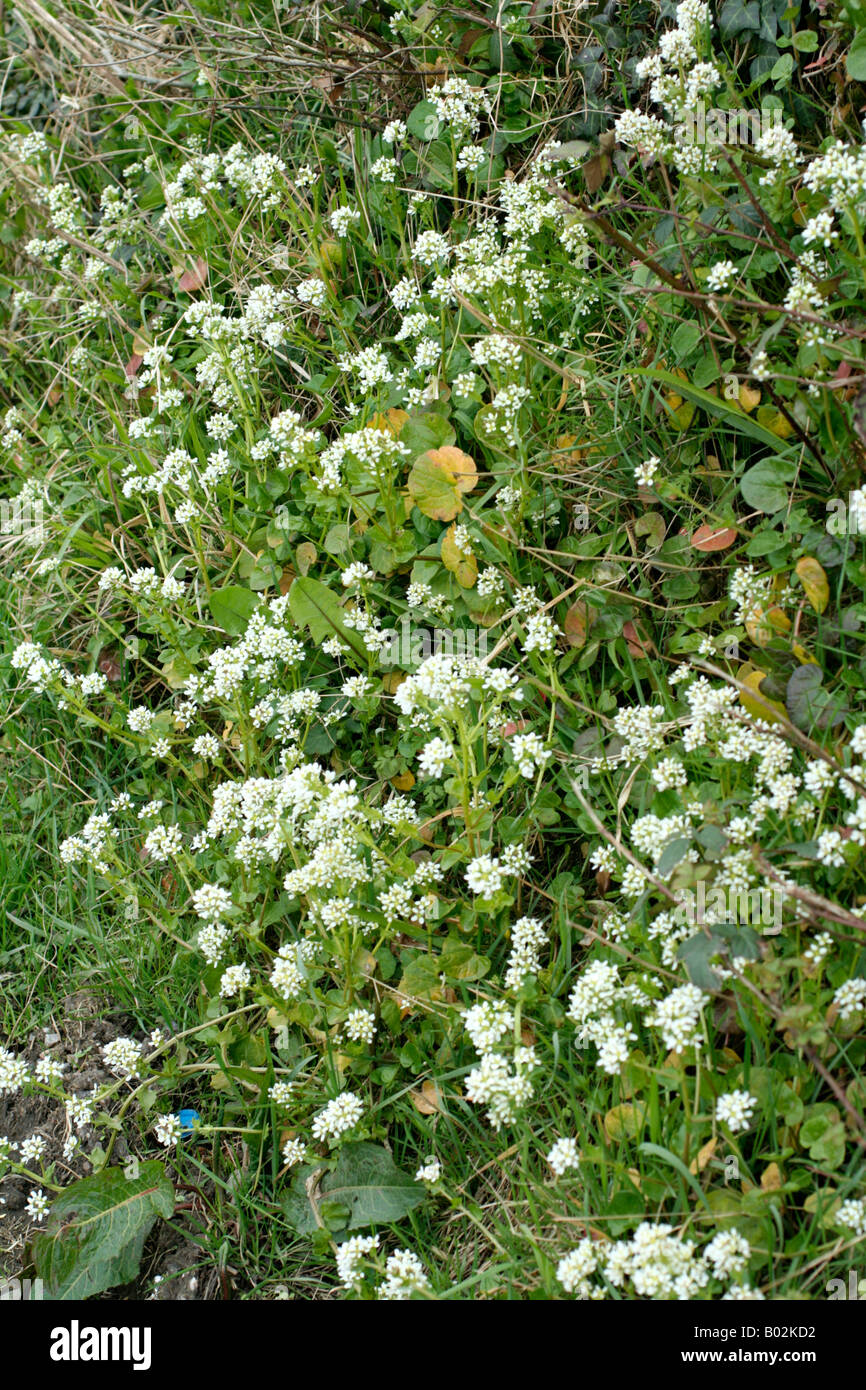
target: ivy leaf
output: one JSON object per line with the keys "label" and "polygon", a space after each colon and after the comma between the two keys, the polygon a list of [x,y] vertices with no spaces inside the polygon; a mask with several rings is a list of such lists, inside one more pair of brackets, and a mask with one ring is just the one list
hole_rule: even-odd
{"label": "ivy leaf", "polygon": [[139,1163],[136,1177],[128,1178],[124,1168],[112,1167],[65,1187],[52,1206],[46,1227],[34,1236],[33,1252],[38,1276],[44,1280],[49,1297],[58,1300],[80,1300],[129,1282],[137,1276],[145,1239],[158,1217],[170,1218],[174,1209],[174,1190],[160,1161]]}

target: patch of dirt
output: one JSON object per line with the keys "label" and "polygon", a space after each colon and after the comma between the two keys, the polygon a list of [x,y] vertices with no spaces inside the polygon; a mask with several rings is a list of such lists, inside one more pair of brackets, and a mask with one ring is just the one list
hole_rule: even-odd
{"label": "patch of dirt", "polygon": [[[101,1048],[120,1035],[134,1037],[138,1031],[133,1019],[100,1017],[100,1000],[81,992],[65,997],[56,1025],[33,1037],[22,1055],[31,1064],[47,1054],[64,1064],[63,1082],[65,1091],[84,1097],[114,1078],[104,1065]],[[38,1135],[46,1145],[35,1170],[54,1164],[53,1180],[65,1186],[94,1172],[88,1155],[105,1140],[91,1125],[76,1131],[69,1125],[64,1104],[43,1094],[20,1094],[0,1100],[0,1135],[17,1146]],[[103,1299],[203,1300],[219,1297],[217,1272],[206,1265],[201,1250],[180,1232],[160,1221],[146,1244],[140,1275],[135,1284],[101,1295]],[[0,1182],[0,1276],[19,1277],[29,1264],[28,1243],[41,1225],[25,1211],[30,1190],[40,1186],[39,1181],[9,1172]],[[127,1141],[118,1134],[112,1152],[112,1163],[123,1162],[131,1156]],[[71,1154],[65,1147],[76,1136],[79,1143]]]}

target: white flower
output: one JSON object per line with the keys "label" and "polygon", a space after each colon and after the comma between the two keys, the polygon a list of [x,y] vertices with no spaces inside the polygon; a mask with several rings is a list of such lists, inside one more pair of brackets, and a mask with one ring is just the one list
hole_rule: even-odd
{"label": "white flower", "polygon": [[357,1008],[348,1015],[345,1025],[346,1034],[351,1041],[360,1041],[368,1045],[372,1044],[376,1031],[375,1015],[367,1009]]}
{"label": "white flower", "polygon": [[307,1157],[307,1148],[306,1144],[295,1138],[290,1138],[284,1143],[282,1151],[282,1156],[285,1163],[289,1166],[294,1166],[305,1161]]}
{"label": "white flower", "polygon": [[312,1129],[313,1137],[319,1141],[338,1137],[355,1126],[362,1118],[364,1107],[360,1098],[348,1092],[344,1092],[330,1102],[314,1119]]}
{"label": "white flower", "polygon": [[854,1230],[857,1235],[866,1235],[866,1199],[861,1198],[847,1200],[840,1206],[836,1216],[837,1223]]}
{"label": "white flower", "polygon": [[735,1090],[718,1098],[715,1109],[715,1116],[717,1123],[726,1125],[732,1134],[747,1130],[750,1126],[753,1113],[758,1103],[756,1098],[750,1092],[743,1090]]}
{"label": "white flower", "polygon": [[50,1202],[41,1188],[37,1188],[30,1191],[25,1208],[26,1213],[33,1219],[41,1224],[50,1209]]}
{"label": "white flower", "polygon": [[639,465],[635,466],[634,473],[635,479],[638,485],[649,488],[653,485],[656,474],[661,464],[661,460],[658,456],[652,455]]}
{"label": "white flower", "polygon": [[103,1057],[108,1068],[116,1075],[126,1078],[138,1077],[142,1060],[141,1045],[133,1040],[125,1037],[120,1037],[105,1045],[102,1049]]}
{"label": "white flower", "polygon": [[154,1132],[159,1143],[167,1147],[171,1146],[179,1142],[182,1134],[182,1127],[178,1116],[173,1114],[165,1114],[157,1117],[154,1126]]}
{"label": "white flower", "polygon": [[557,1279],[568,1293],[573,1293],[586,1300],[590,1295],[589,1277],[597,1270],[599,1257],[591,1239],[585,1239],[558,1263],[556,1274]]}
{"label": "white flower", "polygon": [[416,1293],[423,1293],[428,1291],[430,1287],[429,1279],[419,1258],[411,1251],[404,1249],[399,1249],[387,1259],[384,1280],[377,1290],[378,1298],[386,1300],[408,1300]]}
{"label": "white flower", "polygon": [[733,262],[729,260],[715,262],[708,274],[706,283],[709,290],[713,292],[725,291],[731,284],[736,274],[736,268]]}
{"label": "white flower", "polygon": [[710,1263],[716,1276],[721,1279],[727,1279],[743,1270],[751,1256],[751,1248],[748,1241],[735,1228],[719,1232],[703,1250],[703,1255]]}
{"label": "white flower", "polygon": [[523,645],[524,652],[528,654],[534,651],[544,654],[555,649],[557,638],[560,634],[561,630],[550,616],[543,612],[539,612],[529,616],[526,621],[526,635]]}
{"label": "white flower", "polygon": [[837,1008],[839,1017],[843,1022],[852,1017],[866,1006],[866,978],[855,977],[845,983],[837,989],[834,995],[834,1003]]}
{"label": "white flower", "polygon": [[547,1162],[557,1177],[563,1176],[568,1170],[579,1166],[579,1155],[575,1139],[565,1137],[556,1141],[547,1155]]}
{"label": "white flower", "polygon": [[249,967],[245,964],[229,966],[223,974],[220,982],[219,991],[221,998],[231,998],[250,986],[252,979]]}
{"label": "white flower", "polygon": [[368,1236],[353,1236],[344,1241],[338,1246],[336,1254],[337,1272],[343,1286],[353,1290],[359,1287],[363,1278],[361,1263],[364,1257],[377,1250],[379,1241],[378,1234]]}

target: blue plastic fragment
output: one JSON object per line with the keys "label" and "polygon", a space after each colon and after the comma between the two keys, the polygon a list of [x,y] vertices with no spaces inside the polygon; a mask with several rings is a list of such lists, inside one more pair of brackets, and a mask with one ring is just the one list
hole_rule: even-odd
{"label": "blue plastic fragment", "polygon": [[193,1134],[196,1125],[201,1122],[201,1116],[195,1109],[185,1108],[176,1113],[179,1120],[181,1128],[181,1138],[186,1138]]}

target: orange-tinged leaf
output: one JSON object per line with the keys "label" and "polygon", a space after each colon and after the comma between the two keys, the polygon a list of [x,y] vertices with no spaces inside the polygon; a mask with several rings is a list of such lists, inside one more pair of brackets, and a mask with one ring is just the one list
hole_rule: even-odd
{"label": "orange-tinged leaf", "polygon": [[463,494],[473,490],[477,482],[477,470],[475,462],[472,457],[455,446],[446,445],[430,452],[436,462],[447,466],[453,473],[458,490]]}
{"label": "orange-tinged leaf", "polygon": [[805,594],[816,613],[821,614],[826,610],[830,595],[828,578],[822,566],[815,557],[807,556],[800,559],[795,566],[796,573],[802,583]]}
{"label": "orange-tinged leaf", "polygon": [[643,1128],[646,1117],[646,1104],[637,1105],[626,1102],[615,1106],[604,1116],[603,1125],[608,1138],[614,1141],[625,1138],[635,1138]]}
{"label": "orange-tinged leaf", "polygon": [[379,412],[374,415],[370,422],[370,427],[384,433],[388,433],[396,439],[409,417],[407,411],[396,408],[391,408],[385,413]]}
{"label": "orange-tinged leaf", "polygon": [[713,552],[727,549],[737,541],[737,532],[734,528],[716,527],[704,524],[695,531],[690,540],[691,547],[702,552]]}
{"label": "orange-tinged leaf", "polygon": [[298,571],[302,576],[306,576],[317,558],[317,551],[315,546],[310,542],[302,542],[296,547],[295,556]]}
{"label": "orange-tinged leaf", "polygon": [[629,653],[636,657],[645,657],[653,653],[655,649],[651,639],[639,630],[633,621],[628,621],[623,625],[622,634],[626,641]]}
{"label": "orange-tinged leaf", "polygon": [[595,610],[589,607],[585,602],[578,600],[569,608],[564,620],[564,632],[569,645],[579,649],[585,645],[588,633],[595,618]]}
{"label": "orange-tinged leaf", "polygon": [[477,471],[473,458],[453,446],[444,446],[421,454],[413,463],[408,480],[408,490],[415,504],[425,516],[442,521],[453,521],[463,508],[462,494],[471,491],[477,483]]}
{"label": "orange-tinged leaf", "polygon": [[178,288],[182,291],[190,293],[203,288],[208,278],[208,264],[200,255],[193,264],[180,272],[178,282]]}

